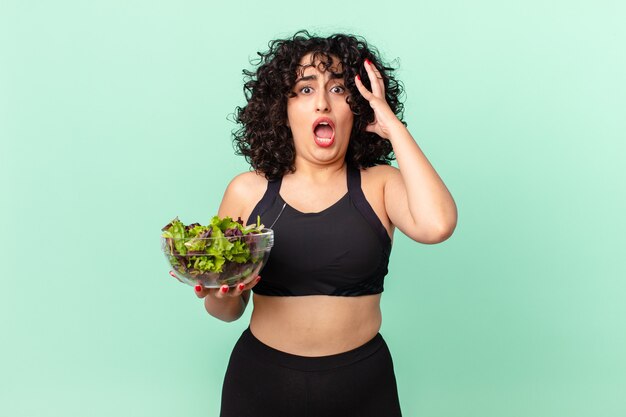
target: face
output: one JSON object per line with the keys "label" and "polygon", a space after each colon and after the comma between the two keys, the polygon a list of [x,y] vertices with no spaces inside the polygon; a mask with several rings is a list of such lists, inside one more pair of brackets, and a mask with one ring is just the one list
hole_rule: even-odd
{"label": "face", "polygon": [[288,122],[292,132],[296,151],[296,163],[300,157],[315,163],[330,163],[343,160],[348,147],[353,121],[353,114],[346,100],[349,94],[344,82],[341,62],[333,56],[333,65],[328,68],[324,68],[319,61],[312,62],[312,54],[306,54],[300,62],[301,68],[305,68],[297,76],[295,85],[292,90],[295,96],[288,98],[287,107]]}

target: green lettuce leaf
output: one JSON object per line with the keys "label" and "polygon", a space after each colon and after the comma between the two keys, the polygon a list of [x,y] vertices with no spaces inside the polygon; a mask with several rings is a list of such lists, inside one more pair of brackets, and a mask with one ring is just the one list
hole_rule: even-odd
{"label": "green lettuce leaf", "polygon": [[214,216],[206,227],[195,223],[186,227],[177,217],[162,229],[162,236],[166,238],[172,256],[182,260],[185,255],[190,255],[186,260],[186,266],[191,274],[199,274],[205,272],[222,272],[227,262],[242,264],[257,260],[252,258],[250,248],[246,243],[245,235],[252,233],[260,233],[264,227],[260,222],[259,216],[256,223],[244,227],[240,218],[236,221],[229,217],[220,218],[219,216]]}

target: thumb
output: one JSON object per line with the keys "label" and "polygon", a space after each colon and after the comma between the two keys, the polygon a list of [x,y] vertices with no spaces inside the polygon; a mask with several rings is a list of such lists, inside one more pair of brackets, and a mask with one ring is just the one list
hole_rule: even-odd
{"label": "thumb", "polygon": [[377,122],[375,121],[366,126],[364,130],[367,132],[376,133],[376,126]]}
{"label": "thumb", "polygon": [[178,281],[182,283],[183,281],[176,275],[174,271],[170,270],[169,273],[172,277],[176,278]]}

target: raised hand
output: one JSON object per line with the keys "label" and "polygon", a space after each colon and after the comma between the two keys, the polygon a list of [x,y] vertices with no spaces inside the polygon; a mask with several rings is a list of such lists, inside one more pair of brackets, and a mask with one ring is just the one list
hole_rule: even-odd
{"label": "raised hand", "polygon": [[385,139],[389,139],[391,127],[396,124],[401,124],[400,120],[395,115],[386,101],[385,96],[385,90],[384,83],[379,71],[370,61],[366,59],[364,65],[365,68],[371,82],[372,91],[369,91],[362,82],[358,73],[355,79],[355,85],[363,97],[367,100],[374,111],[375,116],[375,120],[366,127],[365,131],[375,133]]}

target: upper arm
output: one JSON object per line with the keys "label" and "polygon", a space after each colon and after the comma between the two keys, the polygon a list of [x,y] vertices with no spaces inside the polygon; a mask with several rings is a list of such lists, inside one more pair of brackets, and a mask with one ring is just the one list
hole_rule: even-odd
{"label": "upper arm", "polygon": [[267,186],[267,181],[260,175],[254,172],[246,172],[236,176],[229,184],[224,193],[218,212],[218,216],[223,217],[228,216],[236,220],[240,217],[244,220],[246,220],[255,206],[262,197]]}
{"label": "upper arm", "polygon": [[[218,216],[223,217],[228,216],[235,220],[240,217],[244,220],[248,218],[251,212],[262,197],[267,186],[267,181],[260,175],[254,172],[246,172],[236,176],[229,184],[224,193],[218,212]],[[249,289],[242,292],[242,299],[245,307],[248,303],[251,290]]]}
{"label": "upper arm", "polygon": [[397,168],[390,166],[385,166],[384,196],[385,208],[388,216],[392,224],[400,230],[404,234],[413,240],[421,243],[430,244],[438,243],[442,241],[439,231],[434,223],[423,222],[419,223],[416,222],[410,211],[406,187],[401,173]]}
{"label": "upper arm", "polygon": [[384,180],[384,202],[386,211],[391,223],[403,233],[415,240],[420,241],[411,235],[411,231],[414,227],[414,222],[408,207],[408,199],[406,193],[406,189],[400,172],[397,168],[387,165],[384,169],[385,182]]}

